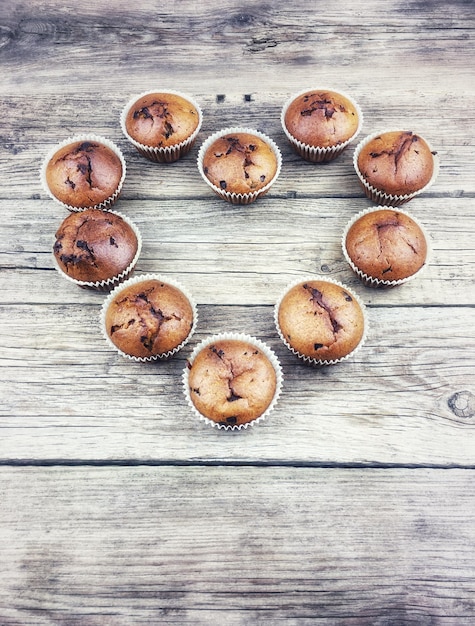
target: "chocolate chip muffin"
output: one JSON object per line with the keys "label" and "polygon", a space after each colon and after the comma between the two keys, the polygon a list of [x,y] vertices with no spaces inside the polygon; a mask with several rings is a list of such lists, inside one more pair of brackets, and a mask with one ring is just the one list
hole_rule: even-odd
{"label": "chocolate chip muffin", "polygon": [[276,306],[275,314],[276,326],[281,338],[290,350],[305,361],[315,364],[324,365],[334,364],[351,355],[362,344],[365,333],[365,319],[363,307],[354,293],[339,283],[327,280],[309,279],[297,283],[288,288]]}
{"label": "chocolate chip muffin", "polygon": [[344,149],[358,134],[362,124],[362,113],[355,101],[350,97],[336,91],[324,89],[314,89],[305,91],[292,97],[283,107],[281,118],[282,127],[295,151],[305,159],[316,162],[332,160],[341,153]]}
{"label": "chocolate chip muffin", "polygon": [[209,338],[197,347],[188,362],[184,377],[186,395],[199,415],[221,428],[238,429],[256,421],[267,413],[275,401],[281,387],[281,371],[276,357],[265,345],[254,338],[242,335],[228,337],[218,336]]}
{"label": "chocolate chip muffin", "polygon": [[407,201],[427,187],[433,179],[436,169],[435,154],[424,139],[411,131],[404,131],[396,130],[373,135],[365,139],[356,148],[354,158],[355,169],[367,196],[381,204],[395,206]]}
{"label": "chocolate chip muffin", "polygon": [[125,176],[125,162],[119,149],[111,142],[104,138],[92,136],[85,136],[68,140],[59,146],[52,154],[48,156],[43,166],[42,175],[45,188],[54,199],[72,211],[82,210],[86,208],[94,208],[107,209],[116,201],[120,193]]}
{"label": "chocolate chip muffin", "polygon": [[150,91],[134,98],[127,104],[122,113],[121,120],[122,129],[125,135],[138,150],[142,154],[151,160],[159,162],[170,162],[175,161],[189,152],[193,144],[202,122],[202,115],[200,107],[192,99],[177,92],[161,91]]}
{"label": "chocolate chip muffin", "polygon": [[413,277],[422,269],[426,262],[428,250],[427,240],[423,230],[416,220],[405,212],[391,207],[384,208],[379,207],[374,209],[357,214],[348,224],[343,237],[343,252],[353,270],[366,285],[375,287],[382,286],[394,286],[402,283]]}
{"label": "chocolate chip muffin", "polygon": [[281,162],[280,151],[272,140],[257,131],[242,129],[225,129],[210,137],[201,148],[198,158],[198,166],[204,179],[218,195],[233,203],[245,203],[253,201],[259,196],[266,193],[279,174]]}
{"label": "chocolate chip muffin", "polygon": [[138,258],[141,247],[141,238],[137,227],[125,217],[115,212],[96,209],[85,209],[84,211],[70,213],[63,221],[56,232],[53,253],[57,267],[61,274],[81,286],[101,290],[109,290],[130,275]]}
{"label": "chocolate chip muffin", "polygon": [[194,332],[197,316],[194,304],[182,287],[155,275],[146,275],[128,280],[114,290],[104,302],[102,313],[103,330],[107,339],[121,354],[136,360],[147,361],[170,356],[182,348]]}

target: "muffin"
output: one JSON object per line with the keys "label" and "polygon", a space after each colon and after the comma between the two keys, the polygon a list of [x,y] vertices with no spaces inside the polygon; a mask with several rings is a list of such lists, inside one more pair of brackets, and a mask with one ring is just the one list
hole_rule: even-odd
{"label": "muffin", "polygon": [[157,91],[146,92],[135,97],[124,107],[121,117],[121,125],[123,133],[142,155],[152,161],[159,162],[173,162],[185,155],[191,150],[202,123],[202,113],[198,104],[188,96],[172,91]]}
{"label": "muffin", "polygon": [[250,336],[239,334],[224,334],[210,337],[197,346],[187,363],[183,378],[185,394],[192,409],[199,417],[214,426],[229,430],[238,430],[254,424],[265,417],[274,406],[281,389],[282,381],[282,372],[276,356],[265,344]]}
{"label": "muffin", "polygon": [[275,320],[278,333],[285,344],[293,353],[307,362],[318,365],[329,365],[337,363],[349,357],[362,345],[365,334],[365,322],[364,307],[355,294],[342,284],[333,281],[310,278],[293,284],[285,290],[275,308]]}
{"label": "muffin", "polygon": [[193,333],[197,322],[196,308],[191,298],[180,285],[158,275],[146,275],[127,280],[110,293],[103,305],[101,314],[102,328],[107,341],[124,356],[137,361],[149,361],[168,357],[174,354],[185,345]]}
{"label": "muffin", "polygon": [[209,137],[201,147],[198,156],[198,168],[204,180],[213,190],[217,195],[234,204],[249,204],[267,192],[279,175],[281,166],[281,153],[276,144],[268,137],[261,132],[249,129],[229,128],[217,132]]}
{"label": "muffin", "polygon": [[399,285],[416,276],[426,264],[428,249],[427,239],[423,229],[414,218],[402,210],[389,207],[379,207],[360,212],[350,221],[345,229],[342,240],[343,252],[352,269],[365,284],[372,287],[389,287]]}
{"label": "muffin", "polygon": [[43,164],[41,174],[43,185],[48,194],[57,202],[71,211],[80,211],[87,208],[108,209],[113,205],[119,196],[125,178],[126,168],[125,161],[119,148],[107,139],[93,135],[84,135],[68,139],[52,150],[47,156]]}
{"label": "muffin", "polygon": [[63,221],[56,232],[53,253],[56,266],[62,275],[81,287],[107,291],[114,287],[130,275],[138,259],[141,248],[141,237],[137,228],[133,223],[119,213],[97,209],[87,209],[83,211],[70,213]]}
{"label": "muffin", "polygon": [[300,156],[309,161],[316,162],[330,161],[339,155],[359,133],[362,125],[363,117],[360,108],[352,98],[337,91],[325,89],[304,90],[293,96],[284,104],[281,115],[281,123],[284,131],[293,148]]}
{"label": "muffin", "polygon": [[410,131],[403,131],[397,130],[374,134],[364,139],[357,147],[354,154],[354,167],[367,197],[382,205],[397,206],[406,202],[429,187],[435,179],[437,172],[436,154],[422,137]]}

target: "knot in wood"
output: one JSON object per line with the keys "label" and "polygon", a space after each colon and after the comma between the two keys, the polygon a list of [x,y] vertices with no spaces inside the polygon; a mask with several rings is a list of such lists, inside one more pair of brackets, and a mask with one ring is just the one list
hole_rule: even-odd
{"label": "knot in wood", "polygon": [[473,418],[475,415],[475,395],[466,390],[465,390],[454,393],[448,400],[448,405],[451,410],[457,417],[468,418]]}

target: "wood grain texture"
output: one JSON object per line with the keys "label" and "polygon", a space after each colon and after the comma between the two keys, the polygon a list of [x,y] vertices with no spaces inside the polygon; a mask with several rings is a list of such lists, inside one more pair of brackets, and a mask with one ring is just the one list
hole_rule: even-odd
{"label": "wood grain texture", "polygon": [[[463,199],[416,198],[407,209],[426,227],[432,252],[427,267],[419,277],[398,289],[377,291],[364,287],[352,272],[342,253],[341,239],[345,226],[355,213],[371,205],[363,198],[348,200],[339,198],[281,199],[271,195],[248,207],[231,207],[218,198],[198,199],[193,201],[165,200],[128,200],[125,196],[117,202],[116,209],[134,221],[142,233],[143,246],[136,272],[157,272],[172,275],[188,285],[199,304],[273,304],[287,284],[300,276],[311,275],[334,278],[349,285],[360,295],[365,303],[376,306],[475,305],[474,276],[475,272],[471,233],[475,232],[475,219],[467,209],[469,202]],[[13,210],[11,201],[0,201],[0,210],[4,216],[0,226],[3,295],[4,303],[55,303],[60,292],[64,303],[95,303],[99,299],[97,294],[78,289],[55,274],[52,256],[54,234],[66,215],[64,210],[46,201],[24,201],[22,211]],[[17,272],[21,272],[24,289],[18,290]],[[45,287],[52,282],[55,286],[54,291]]]}
{"label": "wood grain texture", "polygon": [[392,86],[395,79],[406,89],[419,90],[421,77],[437,84],[443,71],[446,87],[471,79],[474,17],[472,2],[461,0],[448,3],[399,0],[389,6],[377,0],[355,3],[350,8],[344,0],[329,3],[300,0],[282,6],[258,0],[239,3],[229,0],[216,3],[188,0],[158,8],[152,0],[147,0],[133,7],[123,0],[114,3],[114,10],[110,11],[109,3],[78,0],[72,5],[59,5],[53,0],[30,2],[23,1],[2,4],[0,15],[1,51],[4,65],[9,71],[4,80],[9,90],[22,91],[25,84],[43,91],[69,90],[71,81],[79,92],[125,84],[135,87],[155,77],[159,81],[191,88],[198,80],[225,94],[233,84],[256,92],[279,84],[279,71],[285,64],[284,81],[299,83],[318,72],[318,77],[326,82],[344,73],[351,76],[352,85],[382,82]]}
{"label": "wood grain texture", "polygon": [[[473,378],[473,355],[472,310],[468,308],[376,308],[368,310],[369,331],[367,342],[355,357],[337,366],[317,369],[300,363],[281,343],[273,324],[273,306],[199,306],[199,327],[190,344],[170,361],[154,364],[139,364],[125,359],[110,349],[99,331],[99,301],[96,306],[57,305],[31,308],[27,306],[11,306],[0,324],[5,358],[0,374],[8,391],[1,413],[0,458],[7,460],[22,459],[110,459],[166,461],[219,460],[283,462],[456,465],[473,466],[475,456],[473,391],[469,383]],[[201,339],[222,331],[245,332],[263,339],[277,354],[284,370],[284,391],[275,410],[266,421],[245,432],[231,434],[218,431],[194,419],[184,399],[181,378],[188,354]],[[35,326],[27,345],[19,347],[14,328],[19,324],[25,326]],[[472,407],[464,417],[455,413],[457,394],[467,394]]]}
{"label": "wood grain texture", "polygon": [[[200,177],[195,163],[199,146],[214,130],[237,125],[258,129],[272,137],[282,151],[284,164],[281,175],[271,190],[273,198],[302,199],[338,197],[354,200],[364,198],[352,165],[353,151],[357,141],[334,162],[322,166],[308,163],[299,158],[290,148],[280,122],[281,108],[292,93],[292,86],[253,93],[235,91],[235,87],[218,98],[219,93],[202,93],[192,86],[189,93],[196,98],[203,110],[203,125],[193,150],[186,158],[176,163],[162,166],[146,161],[125,139],[120,130],[119,119],[122,108],[136,92],[128,85],[120,90],[114,89],[112,93],[79,95],[75,94],[36,95],[33,105],[25,107],[23,96],[8,95],[0,103],[0,136],[4,139],[0,148],[5,158],[5,177],[1,186],[12,187],[19,199],[47,198],[35,175],[46,153],[58,142],[74,134],[93,133],[105,136],[118,144],[127,160],[128,174],[123,191],[123,198],[139,200],[185,199],[193,201],[199,198],[210,198],[209,189]],[[390,128],[408,128],[423,135],[438,153],[441,164],[439,177],[426,196],[450,199],[474,194],[475,180],[470,164],[473,153],[473,138],[466,129],[475,123],[474,105],[475,93],[468,91],[464,98],[455,100],[445,85],[435,92],[431,84],[422,84],[417,91],[396,91],[390,86],[374,90],[361,85],[353,86],[346,80],[340,82],[340,89],[349,90],[360,105],[364,116],[364,125],[358,140],[371,133]],[[305,81],[294,88],[300,90],[309,84]],[[152,88],[150,82],[140,90]],[[443,111],[445,123],[440,124]]]}
{"label": "wood grain texture", "polygon": [[475,529],[468,521],[473,515],[475,496],[472,472],[463,470],[335,470],[300,468],[83,468],[0,468],[3,514],[0,525],[3,541],[2,584],[0,588],[0,621],[9,626],[64,624],[110,625],[147,624],[240,625],[271,624],[341,624],[348,626],[395,624],[468,626],[475,617]]}

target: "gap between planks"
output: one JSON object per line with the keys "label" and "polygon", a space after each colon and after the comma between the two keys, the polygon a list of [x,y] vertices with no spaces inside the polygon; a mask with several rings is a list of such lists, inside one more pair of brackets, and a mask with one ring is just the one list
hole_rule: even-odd
{"label": "gap between planks", "polygon": [[40,467],[44,468],[59,467],[105,467],[186,467],[191,468],[216,467],[282,468],[305,469],[322,469],[345,470],[365,469],[378,470],[475,470],[475,464],[459,464],[455,463],[441,464],[416,463],[412,464],[402,463],[354,462],[285,461],[277,460],[214,460],[210,459],[196,460],[115,459],[84,460],[80,459],[45,459],[41,460],[29,459],[1,459],[0,467]]}

